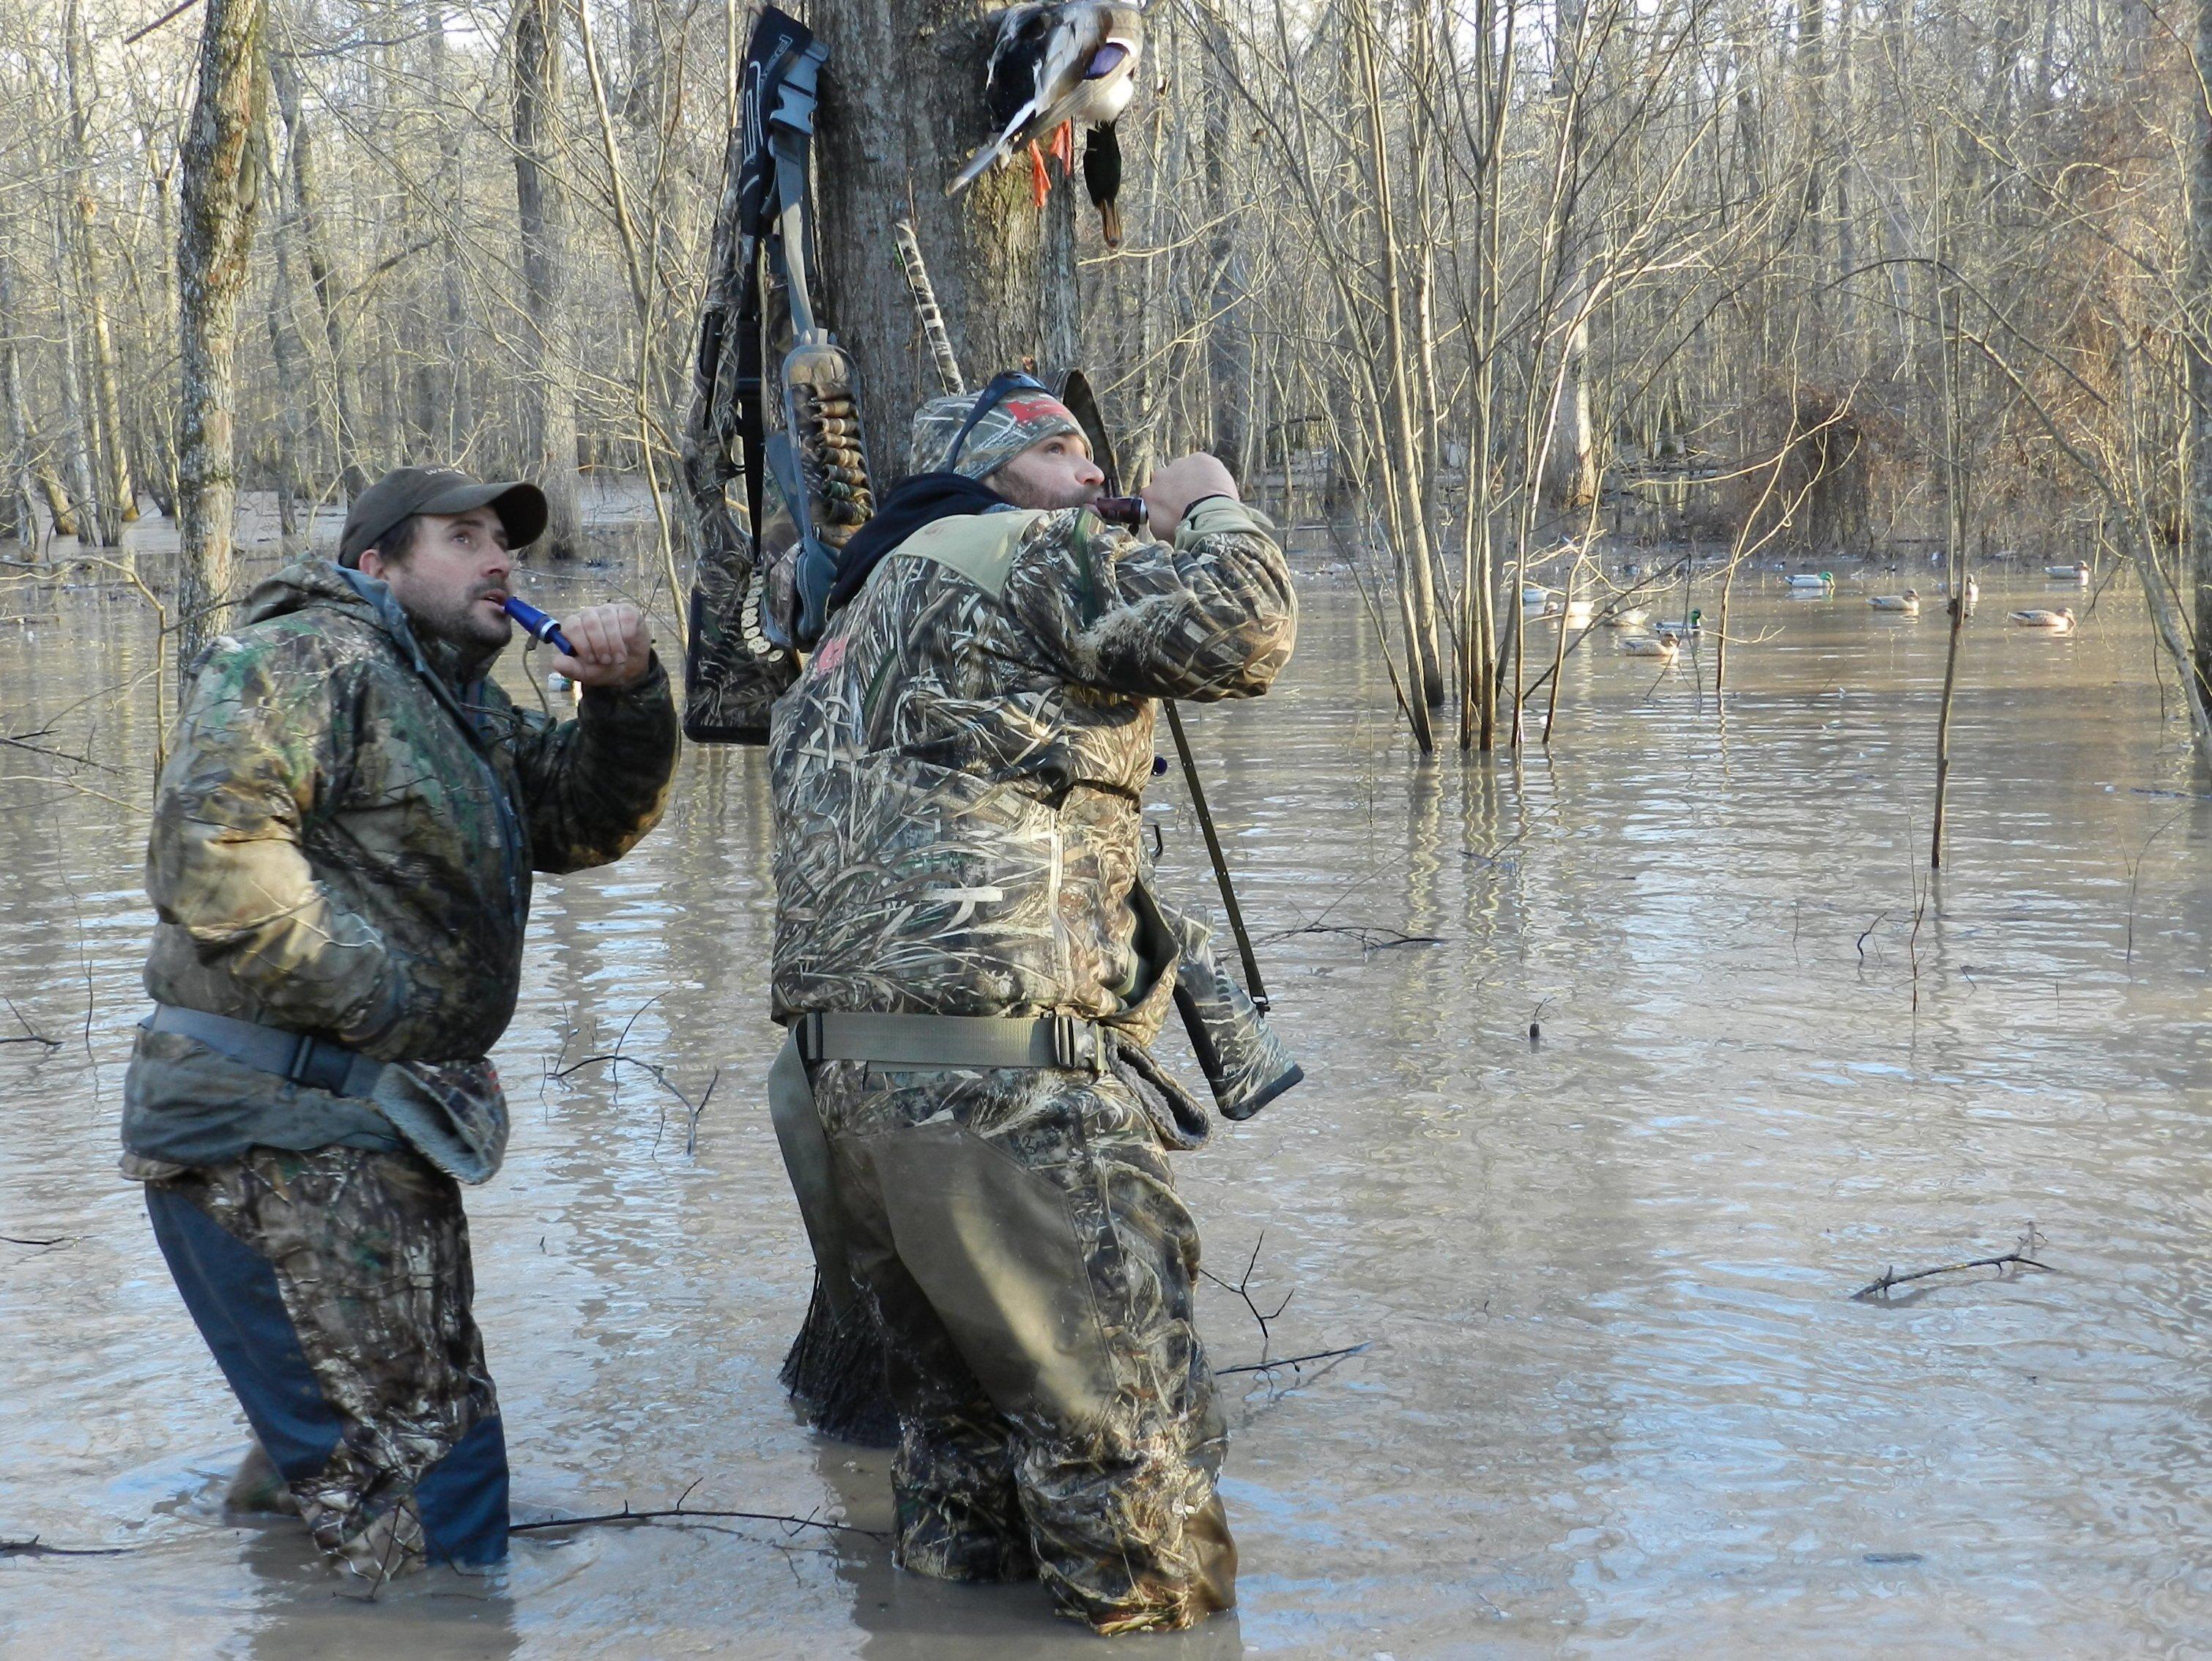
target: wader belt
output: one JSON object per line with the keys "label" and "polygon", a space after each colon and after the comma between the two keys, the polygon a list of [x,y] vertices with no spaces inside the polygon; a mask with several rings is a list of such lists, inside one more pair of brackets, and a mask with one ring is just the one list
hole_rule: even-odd
{"label": "wader belt", "polygon": [[1096,1074],[1104,1069],[1104,1034],[1093,1024],[1066,1015],[1031,1019],[815,1011],[794,1019],[768,1080],[772,1122],[815,1256],[821,1288],[834,1309],[842,1316],[855,1294],[845,1244],[847,1225],[835,1191],[827,1137],[815,1107],[806,1063],[848,1059],[917,1068],[1085,1068]]}
{"label": "wader belt", "polygon": [[149,1031],[184,1036],[246,1066],[335,1094],[366,1098],[373,1095],[385,1065],[345,1046],[303,1034],[240,1019],[157,1003],[154,1014],[140,1024]]}
{"label": "wader belt", "polygon": [[1044,1068],[1103,1070],[1103,1040],[1099,1028],[1074,1016],[1055,1015],[1030,1019],[817,1011],[799,1016],[791,1028],[805,1061],[846,1060],[922,1068]]}

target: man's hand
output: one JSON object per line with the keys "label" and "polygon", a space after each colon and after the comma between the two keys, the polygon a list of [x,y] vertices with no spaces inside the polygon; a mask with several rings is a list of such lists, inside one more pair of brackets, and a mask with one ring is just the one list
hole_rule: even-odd
{"label": "man's hand", "polygon": [[561,629],[575,650],[574,655],[554,652],[550,666],[586,688],[620,688],[635,684],[646,676],[651,664],[651,640],[643,618],[638,609],[626,603],[585,608],[563,618]]}
{"label": "man's hand", "polygon": [[1162,539],[1171,538],[1188,508],[1201,499],[1222,495],[1238,500],[1237,483],[1225,464],[1211,453],[1197,452],[1174,460],[1156,472],[1140,494],[1146,504],[1152,533]]}

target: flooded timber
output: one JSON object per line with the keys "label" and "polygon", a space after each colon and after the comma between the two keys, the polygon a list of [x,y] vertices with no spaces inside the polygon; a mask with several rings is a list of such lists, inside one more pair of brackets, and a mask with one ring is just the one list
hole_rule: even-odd
{"label": "flooded timber", "polygon": [[[1334,1366],[1225,1378],[1236,1430],[1224,1489],[1243,1555],[1242,1611],[1190,1635],[1117,1643],[1133,1656],[2185,1653],[2212,1641],[2212,1429],[2203,1337],[2212,1320],[2211,1067],[2204,1035],[2212,810],[2124,573],[2069,639],[2006,627],[2010,606],[2054,602],[2039,579],[1984,577],[1956,706],[1948,870],[1924,870],[1945,620],[1870,614],[1885,578],[1807,605],[1752,580],[1736,594],[1725,722],[1710,690],[1710,640],[1666,672],[1597,635],[1569,659],[1556,743],[1514,763],[1413,757],[1354,589],[1313,575],[1297,656],[1274,696],[1189,716],[1284,1030],[1310,1082],[1177,1167],[1217,1274],[1250,1276],[1271,1357],[1367,1343]],[[0,1557],[0,1652],[13,1656],[1080,1656],[1101,1652],[1030,1588],[944,1587],[895,1573],[879,1540],[748,1523],[524,1535],[499,1576],[424,1575],[359,1605],[289,1525],[238,1525],[219,1509],[243,1426],[161,1266],[136,1189],[113,1174],[118,1098],[145,937],[142,803],[156,740],[151,695],[98,696],[155,665],[147,612],[125,592],[14,588],[0,602],[4,731],[94,759],[100,771],[11,746],[0,769],[0,989],[14,1006],[0,1057],[0,1538],[120,1555]],[[540,886],[519,1015],[498,1052],[516,1117],[507,1170],[470,1198],[483,1325],[527,1514],[690,1505],[886,1524],[885,1458],[816,1440],[793,1423],[775,1373],[805,1302],[810,1263],[767,1121],[768,792],[757,753],[690,749],[666,822],[628,861]],[[2006,1252],[2033,1225],[2051,1274],[1944,1276],[1877,1303],[1850,1295],[1875,1276]],[[1165,886],[1211,903],[1203,848],[1173,775],[1160,788]],[[1209,1286],[1203,1316],[1217,1366],[1260,1361],[1263,1337],[1242,1300]],[[584,573],[532,585],[550,609],[605,592]],[[707,1106],[696,1118],[640,1067],[595,1062],[620,1044]]]}

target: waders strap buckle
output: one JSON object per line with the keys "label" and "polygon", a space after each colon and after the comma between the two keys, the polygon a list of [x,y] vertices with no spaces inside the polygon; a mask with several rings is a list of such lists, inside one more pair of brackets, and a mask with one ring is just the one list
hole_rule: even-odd
{"label": "waders strap buckle", "polygon": [[1105,1066],[1105,1041],[1101,1028],[1066,1013],[1036,1018],[911,1015],[831,1011],[804,1013],[790,1023],[792,1037],[804,1061],[852,1060],[921,1069],[1048,1068],[1102,1073]]}

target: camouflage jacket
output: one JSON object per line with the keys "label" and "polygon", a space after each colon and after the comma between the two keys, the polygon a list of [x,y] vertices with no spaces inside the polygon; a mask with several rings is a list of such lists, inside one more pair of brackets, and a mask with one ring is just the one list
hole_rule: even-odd
{"label": "camouflage jacket", "polygon": [[[659,819],[680,741],[666,677],[658,664],[636,688],[586,693],[579,720],[562,723],[519,708],[488,679],[455,688],[442,645],[420,643],[386,585],[315,559],[291,565],[254,589],[234,631],[216,640],[194,667],[172,751],[157,785],[147,882],[158,914],[144,984],[155,1000],[335,1040],[388,1063],[475,1063],[501,1035],[514,1012],[533,869],[557,873],[611,862]],[[204,1164],[224,1141],[295,1148],[389,1141],[360,1105],[247,1068],[177,1034],[142,1033],[125,1092],[125,1147],[157,1158]]]}
{"label": "camouflage jacket", "polygon": [[924,526],[891,553],[841,614],[775,713],[769,750],[776,820],[773,1013],[840,1010],[1014,1015],[1064,1013],[1116,1022],[1136,1044],[1150,1042],[1164,1013],[1166,984],[1153,997],[1128,896],[1140,870],[1140,796],[1153,773],[1154,697],[1210,700],[1265,693],[1292,650],[1297,610],[1287,566],[1263,522],[1234,500],[1216,497],[1195,506],[1171,544],[1134,541],[1085,510],[956,515]]}

